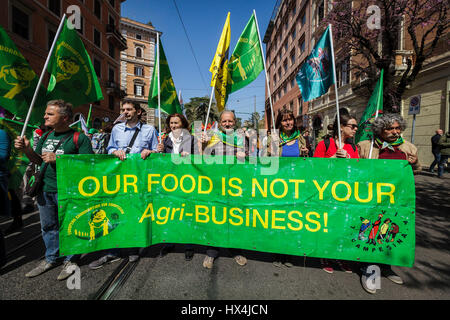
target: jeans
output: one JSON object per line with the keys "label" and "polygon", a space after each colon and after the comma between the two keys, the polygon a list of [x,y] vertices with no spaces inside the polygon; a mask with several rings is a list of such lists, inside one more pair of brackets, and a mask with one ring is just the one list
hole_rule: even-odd
{"label": "jeans", "polygon": [[449,155],[442,155],[441,153],[441,156],[438,168],[438,176],[441,177],[443,176],[444,170],[444,165],[446,164],[449,157]]}
{"label": "jeans", "polygon": [[[41,228],[43,240],[46,248],[45,257],[46,261],[50,263],[55,263],[58,257],[59,249],[59,232],[58,209],[57,193],[43,192],[37,195],[37,202],[40,215]],[[66,256],[65,261],[70,261],[74,255]]]}
{"label": "jeans", "polygon": [[434,161],[432,163],[429,168],[430,171],[433,171],[435,166],[438,165],[439,165],[441,155],[440,152],[433,152],[434,157]]}

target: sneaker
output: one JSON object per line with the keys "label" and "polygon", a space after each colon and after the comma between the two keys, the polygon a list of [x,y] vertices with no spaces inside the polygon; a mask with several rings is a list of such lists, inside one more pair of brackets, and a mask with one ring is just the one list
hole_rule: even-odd
{"label": "sneaker", "polygon": [[286,267],[290,268],[294,266],[291,262],[285,262],[283,263]]}
{"label": "sneaker", "polygon": [[337,261],[339,266],[340,266],[341,270],[347,273],[351,273],[353,272],[352,269],[349,264],[343,261],[339,260]]}
{"label": "sneaker", "polygon": [[331,274],[335,271],[334,270],[330,263],[328,259],[321,259],[321,268],[326,272]]}
{"label": "sneaker", "polygon": [[185,251],[185,261],[190,261],[192,260],[194,255],[194,251],[189,249]]}
{"label": "sneaker", "polygon": [[140,256],[138,255],[129,255],[129,262],[135,262],[139,260]]}
{"label": "sneaker", "polygon": [[207,268],[208,269],[212,269],[214,261],[214,258],[212,257],[206,256],[203,262],[203,267]]}
{"label": "sneaker", "polygon": [[391,268],[387,268],[389,269],[382,269],[381,272],[383,276],[395,283],[401,285],[403,284],[403,282],[402,278],[395,273]]}
{"label": "sneaker", "polygon": [[247,264],[247,260],[244,256],[240,255],[238,255],[234,257],[235,262],[241,266],[243,266]]}
{"label": "sneaker", "polygon": [[101,258],[90,263],[88,267],[93,270],[101,268],[104,264],[108,263],[112,263],[121,259],[120,257],[108,254],[102,257]]}
{"label": "sneaker", "polygon": [[58,274],[57,280],[61,281],[66,279],[70,276],[75,272],[75,268],[78,267],[77,264],[70,261],[68,261],[64,263],[63,268],[59,275]]}
{"label": "sneaker", "polygon": [[43,260],[40,264],[25,275],[28,278],[30,278],[38,276],[56,266],[56,263],[52,263],[48,262],[45,260]]}

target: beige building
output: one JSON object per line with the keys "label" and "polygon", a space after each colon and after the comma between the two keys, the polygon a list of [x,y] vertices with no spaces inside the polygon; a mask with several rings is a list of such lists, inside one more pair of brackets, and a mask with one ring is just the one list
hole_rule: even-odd
{"label": "beige building", "polygon": [[149,90],[155,63],[155,52],[157,33],[161,34],[150,23],[146,24],[122,17],[120,22],[121,32],[122,36],[126,39],[128,50],[122,51],[120,60],[121,66],[120,84],[122,89],[126,91],[126,97],[135,101],[141,105],[146,111],[143,118],[148,124],[155,125],[155,109],[148,109],[148,100]]}

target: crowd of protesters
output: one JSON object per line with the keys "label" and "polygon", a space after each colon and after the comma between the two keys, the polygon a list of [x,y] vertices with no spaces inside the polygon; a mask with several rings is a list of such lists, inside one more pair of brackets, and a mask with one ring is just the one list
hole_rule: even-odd
{"label": "crowd of protesters", "polygon": [[[6,234],[22,228],[21,212],[33,210],[35,202],[39,211],[42,235],[45,246],[45,259],[24,276],[35,277],[59,265],[63,266],[58,276],[58,280],[67,279],[73,271],[72,267],[80,257],[74,256],[59,257],[58,197],[56,183],[56,156],[60,154],[110,154],[124,161],[129,153],[139,153],[144,161],[152,153],[167,153],[185,156],[193,154],[218,155],[234,155],[240,162],[250,156],[345,158],[398,159],[407,160],[416,174],[421,168],[416,147],[402,138],[401,133],[405,130],[406,124],[399,114],[384,114],[373,121],[373,139],[354,144],[354,136],[358,128],[358,120],[345,109],[340,109],[340,118],[336,117],[330,132],[316,146],[308,130],[301,131],[291,110],[282,109],[278,112],[275,122],[276,134],[271,134],[263,141],[259,141],[255,130],[244,130],[236,128],[236,118],[233,112],[225,110],[220,115],[217,129],[190,134],[190,126],[185,116],[177,113],[169,116],[166,120],[165,130],[159,134],[155,128],[140,121],[143,111],[140,106],[131,100],[124,99],[121,103],[121,117],[124,121],[103,128],[100,132],[91,130],[86,134],[80,133],[68,126],[73,118],[72,105],[61,100],[49,101],[44,116],[45,125],[35,132],[33,148],[27,137],[18,137],[12,142],[4,130],[0,130],[0,207],[5,209],[5,215],[13,218],[13,222]],[[33,172],[39,167],[43,175],[43,187],[34,200],[20,194],[21,202],[13,190],[8,190],[8,172],[6,164],[10,156],[11,148],[15,148],[26,155],[31,162],[24,177],[24,184]],[[89,269],[97,269],[108,263],[120,260],[125,254],[131,263],[137,261],[142,248],[128,248],[124,250],[118,249],[105,250],[101,258],[89,264]],[[361,264],[349,261],[321,259],[321,268],[328,273],[333,273],[333,265],[337,264],[344,272],[351,273],[356,268],[362,268],[362,286],[367,292],[375,293],[376,289],[369,288],[364,284],[370,264]],[[447,160],[449,155],[450,133],[438,132],[439,138],[433,137],[433,152],[436,158],[429,170],[431,171],[438,165],[440,177],[443,173],[443,159]],[[208,247],[202,265],[210,270],[219,254],[219,248]],[[380,267],[384,276],[398,284],[403,284],[402,280],[387,264]],[[229,249],[237,264],[243,266],[248,262],[241,249]],[[274,265],[292,267],[289,255],[274,255]],[[4,236],[0,229],[0,266],[5,263]],[[194,246],[184,244],[186,261],[191,260],[194,254]],[[160,254],[161,258],[173,249],[174,244],[163,244]]]}

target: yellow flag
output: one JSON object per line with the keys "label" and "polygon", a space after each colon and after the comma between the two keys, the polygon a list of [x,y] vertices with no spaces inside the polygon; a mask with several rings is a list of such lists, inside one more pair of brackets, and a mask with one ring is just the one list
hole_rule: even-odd
{"label": "yellow flag", "polygon": [[228,73],[228,61],[231,31],[230,33],[230,13],[228,13],[227,17],[214,58],[211,65],[210,70],[212,74],[211,87],[215,88],[215,92],[216,104],[219,112],[223,111],[228,97],[227,89]]}

